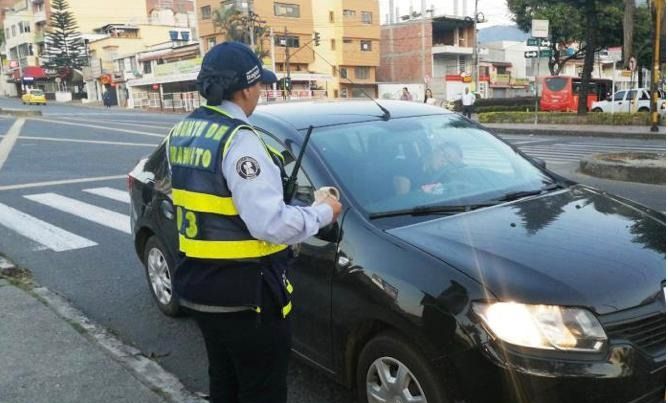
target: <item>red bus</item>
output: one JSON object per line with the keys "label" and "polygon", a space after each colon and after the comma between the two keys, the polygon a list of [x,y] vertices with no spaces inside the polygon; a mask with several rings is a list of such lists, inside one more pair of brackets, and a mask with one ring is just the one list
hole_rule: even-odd
{"label": "red bus", "polygon": [[[577,111],[579,95],[578,96],[581,85],[581,78],[577,77],[557,76],[551,76],[543,78],[542,89],[542,94],[540,100],[540,107],[541,111],[559,111],[568,112]],[[591,78],[589,85],[589,89],[587,99],[587,109],[589,110],[593,102],[603,100],[607,98],[611,92],[612,86],[612,81],[608,79],[595,79]]]}

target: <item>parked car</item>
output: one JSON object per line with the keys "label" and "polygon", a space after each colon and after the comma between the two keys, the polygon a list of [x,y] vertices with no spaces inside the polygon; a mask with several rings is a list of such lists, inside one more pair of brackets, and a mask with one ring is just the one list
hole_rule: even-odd
{"label": "parked car", "polygon": [[[665,394],[665,215],[628,200],[561,178],[484,128],[444,109],[418,103],[380,100],[389,117],[371,100],[325,103],[288,103],[260,106],[251,119],[267,143],[283,153],[290,173],[309,125],[315,125],[298,178],[296,203],[311,205],[314,189],[327,185],[339,187],[344,210],[338,222],[322,229],[317,235],[293,247],[296,257],[290,276],[294,285],[293,348],[298,356],[354,391],[363,402],[553,402],[659,402]],[[137,256],[145,264],[149,287],[159,307],[169,316],[180,313],[171,285],[177,248],[177,235],[170,195],[170,178],[164,141],[150,156],[141,160],[129,175],[132,229]]]}
{"label": "parked car", "polygon": [[[615,92],[614,96],[606,100],[595,102],[592,105],[591,110],[594,112],[625,112],[629,113],[642,112],[650,112],[650,99],[651,101],[650,91],[644,88],[634,88],[636,89],[622,90]],[[666,99],[664,91],[659,91],[660,95],[657,106],[661,114],[665,116]]]}
{"label": "parked car", "polygon": [[26,93],[22,95],[21,99],[23,104],[39,104],[46,105],[46,98],[44,92],[40,89],[29,89]]}

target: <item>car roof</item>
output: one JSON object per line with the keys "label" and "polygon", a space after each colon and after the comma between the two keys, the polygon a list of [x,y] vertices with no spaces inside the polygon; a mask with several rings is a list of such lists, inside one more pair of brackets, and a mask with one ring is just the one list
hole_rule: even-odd
{"label": "car roof", "polygon": [[[383,112],[377,104],[370,100],[361,100],[345,101],[340,100],[336,101],[319,101],[278,103],[258,106],[251,120],[256,121],[273,121],[288,125],[297,130],[305,129],[312,125],[316,127],[329,126],[378,120],[382,120]],[[417,102],[378,100],[377,102],[389,111],[392,119],[419,116],[453,113],[442,108]]]}

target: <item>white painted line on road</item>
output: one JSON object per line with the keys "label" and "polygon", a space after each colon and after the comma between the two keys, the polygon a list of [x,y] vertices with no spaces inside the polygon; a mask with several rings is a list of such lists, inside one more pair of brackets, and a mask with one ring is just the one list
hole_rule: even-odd
{"label": "white painted line on road", "polygon": [[52,193],[45,193],[41,194],[24,195],[25,198],[48,206],[56,209],[85,219],[110,228],[129,234],[131,233],[130,222],[130,217],[125,215],[71,198]]}
{"label": "white painted line on road", "polygon": [[[104,123],[122,125],[129,125],[134,127],[141,126],[141,127],[154,128],[166,130],[168,132],[174,124],[168,126],[164,125],[152,125],[143,123],[123,121],[117,120],[106,120],[96,119],[96,123]],[[77,118],[68,118],[70,117],[57,120],[60,121],[85,122],[91,122],[87,119]]]}
{"label": "white painted line on road", "polygon": [[[34,136],[21,136],[18,140],[32,140],[45,141],[64,142],[85,143],[96,144],[115,145],[126,146],[149,147],[156,147],[158,143],[141,143],[119,142],[108,141],[86,140],[77,139],[61,138],[54,138]],[[0,135],[0,138],[5,137],[4,135]]]}
{"label": "white painted line on road", "polygon": [[113,188],[107,187],[101,187],[97,188],[83,189],[83,193],[84,192],[104,197],[129,204],[130,202],[130,197],[128,192]]}
{"label": "white painted line on road", "polygon": [[37,182],[22,184],[0,186],[0,191],[9,190],[23,189],[28,188],[70,184],[91,182],[111,180],[116,179],[127,179],[127,175],[118,175],[114,176],[95,177],[89,178],[83,178],[64,180],[47,181],[43,182]]}
{"label": "white painted line on road", "polygon": [[0,224],[54,251],[58,252],[83,248],[97,245],[97,243],[67,231],[0,203]]}
{"label": "white painted line on road", "polygon": [[70,122],[55,120],[50,120],[38,118],[31,118],[30,121],[38,121],[47,123],[85,127],[111,131],[115,131],[133,134],[136,134],[164,138],[167,133],[161,134],[134,130],[115,128],[104,126],[95,125],[80,123]]}
{"label": "white painted line on road", "polygon": [[20,134],[22,128],[26,119],[20,118],[15,121],[15,122],[9,129],[7,133],[4,137],[0,144],[0,170],[1,170],[9,155],[16,141]]}

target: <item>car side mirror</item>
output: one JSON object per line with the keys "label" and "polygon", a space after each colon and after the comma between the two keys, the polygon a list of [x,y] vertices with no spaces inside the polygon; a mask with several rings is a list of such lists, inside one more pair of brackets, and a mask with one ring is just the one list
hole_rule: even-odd
{"label": "car side mirror", "polygon": [[546,162],[542,159],[536,157],[532,157],[533,161],[539,166],[542,168],[546,168]]}
{"label": "car side mirror", "polygon": [[291,163],[295,160],[291,153],[287,150],[284,150],[280,152],[282,156],[284,161],[284,165],[287,165]]}
{"label": "car side mirror", "polygon": [[333,222],[320,229],[316,236],[317,238],[325,241],[334,243],[338,242],[339,238],[339,226],[338,222]]}

